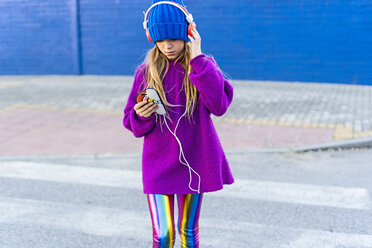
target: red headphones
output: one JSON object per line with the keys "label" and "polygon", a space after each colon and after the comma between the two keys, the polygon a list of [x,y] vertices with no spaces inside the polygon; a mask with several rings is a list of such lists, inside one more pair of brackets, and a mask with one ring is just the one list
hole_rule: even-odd
{"label": "red headphones", "polygon": [[143,26],[146,31],[146,35],[148,40],[152,43],[152,42],[149,31],[147,25],[149,12],[154,6],[162,4],[169,4],[174,6],[178,8],[185,14],[187,22],[189,23],[188,26],[188,36],[189,34],[192,38],[193,36],[191,31],[196,28],[196,24],[193,22],[193,18],[191,14],[181,5],[177,3],[169,1],[160,1],[150,6],[150,7],[146,12],[146,14],[144,11],[144,19]]}

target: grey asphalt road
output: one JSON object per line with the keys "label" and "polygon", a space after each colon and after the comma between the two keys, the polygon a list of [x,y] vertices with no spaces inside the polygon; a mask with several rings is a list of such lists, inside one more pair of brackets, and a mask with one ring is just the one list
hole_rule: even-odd
{"label": "grey asphalt road", "polygon": [[[361,149],[300,153],[244,152],[226,152],[236,181],[233,185],[227,186],[221,191],[205,194],[200,217],[200,248],[218,247],[255,248],[339,248],[372,247],[372,208],[370,192],[372,192],[372,150]],[[0,247],[9,248],[88,248],[116,248],[151,247],[151,221],[145,196],[142,191],[139,153],[123,155],[24,157],[0,157]],[[180,246],[178,235],[175,248]],[[177,218],[177,207],[175,207],[175,218]]]}

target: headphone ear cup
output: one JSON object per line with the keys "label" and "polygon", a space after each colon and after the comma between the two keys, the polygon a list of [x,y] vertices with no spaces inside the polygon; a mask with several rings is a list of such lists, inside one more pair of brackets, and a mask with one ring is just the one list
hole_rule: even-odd
{"label": "headphone ear cup", "polygon": [[193,36],[193,35],[191,31],[194,29],[196,29],[196,25],[193,21],[192,23],[189,23],[188,28],[188,36],[189,34],[192,38]]}
{"label": "headphone ear cup", "polygon": [[149,33],[149,29],[147,27],[146,32],[146,36],[150,43],[152,43],[151,37]]}

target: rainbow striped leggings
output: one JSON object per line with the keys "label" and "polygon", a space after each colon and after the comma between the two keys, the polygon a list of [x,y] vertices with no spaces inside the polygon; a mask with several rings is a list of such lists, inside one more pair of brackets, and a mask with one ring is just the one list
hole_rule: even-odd
{"label": "rainbow striped leggings", "polygon": [[[147,197],[152,221],[153,233],[153,248],[173,248],[175,242],[174,219],[174,199],[175,195],[153,194],[147,194]],[[199,248],[199,226],[198,222],[199,218],[203,194],[177,194],[178,210],[178,229],[181,239],[181,248]]]}

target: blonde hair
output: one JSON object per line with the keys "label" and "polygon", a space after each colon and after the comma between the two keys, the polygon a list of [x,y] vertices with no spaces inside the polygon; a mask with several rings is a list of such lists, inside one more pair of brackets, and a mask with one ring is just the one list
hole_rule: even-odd
{"label": "blonde hair", "polygon": [[[174,105],[168,102],[165,94],[163,84],[163,80],[169,68],[169,62],[167,57],[161,52],[159,48],[155,45],[156,46],[148,51],[145,59],[146,69],[146,88],[152,88],[156,89],[159,94],[161,99],[167,110],[167,117],[169,118],[168,110],[172,107],[178,106],[180,105]],[[198,103],[199,99],[199,93],[196,87],[190,82],[189,75],[192,70],[190,63],[191,57],[190,49],[190,45],[184,40],[184,49],[175,61],[172,61],[173,64],[179,61],[182,66],[185,70],[184,76],[183,85],[185,91],[186,99],[186,110],[187,116],[190,122],[193,113]]]}

